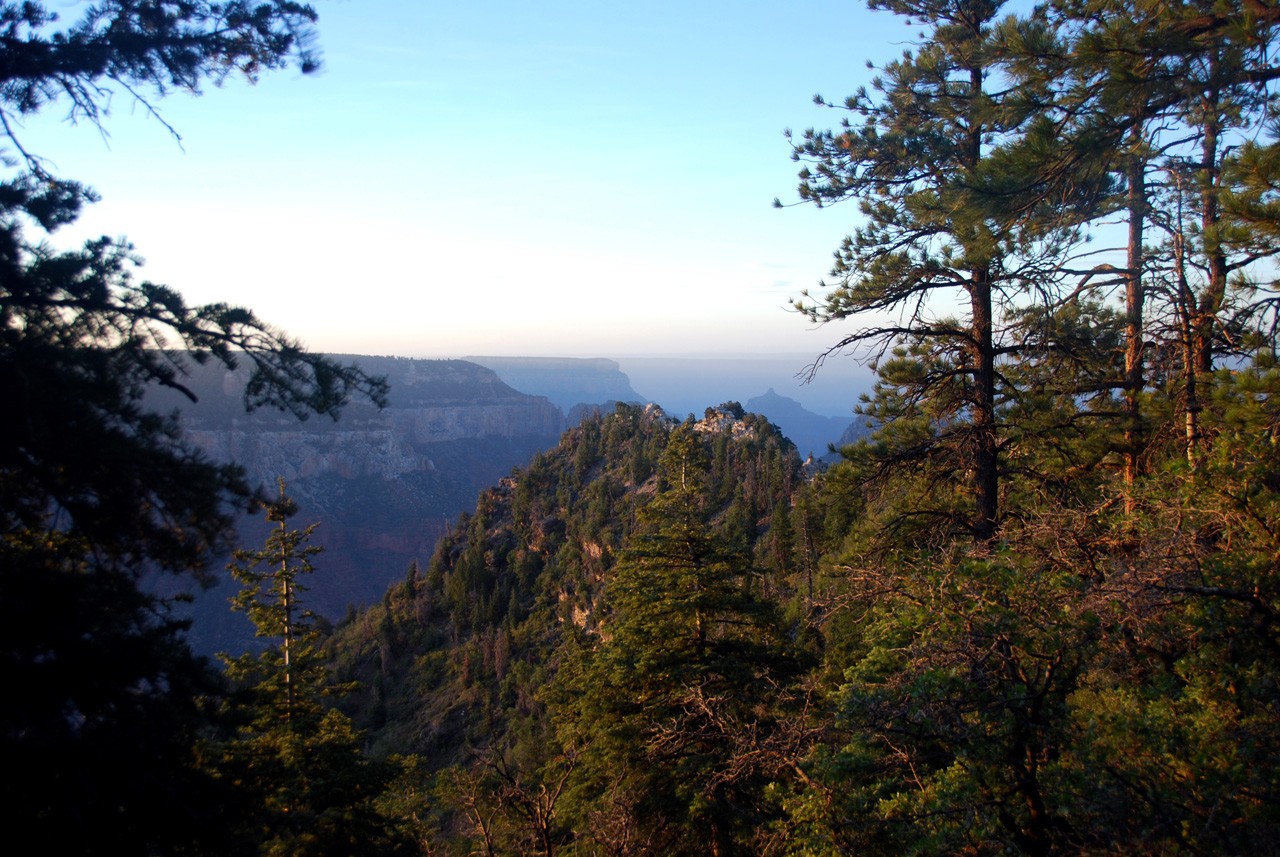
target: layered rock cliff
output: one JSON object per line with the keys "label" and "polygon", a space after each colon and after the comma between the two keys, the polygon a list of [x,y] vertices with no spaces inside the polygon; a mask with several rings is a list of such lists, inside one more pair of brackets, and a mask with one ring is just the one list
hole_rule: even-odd
{"label": "layered rock cliff", "polygon": [[[187,384],[200,399],[193,405],[169,390],[156,393],[148,403],[160,409],[180,408],[187,435],[212,458],[241,464],[252,483],[270,489],[282,477],[299,505],[298,526],[321,522],[313,541],[324,546],[307,598],[308,607],[330,617],[341,615],[348,604],[373,601],[416,560],[426,563],[449,521],[474,504],[476,495],[539,451],[554,446],[567,425],[563,412],[545,398],[526,395],[507,386],[489,369],[460,360],[421,360],[335,355],[342,363],[355,362],[368,373],[386,376],[391,386],[389,407],[380,411],[360,402],[350,406],[338,422],[319,417],[302,422],[270,410],[245,414],[241,403],[248,370],[197,369]],[[241,649],[251,643],[251,626],[226,608],[233,587],[225,584],[197,596],[191,640],[200,652]],[[241,528],[242,544],[260,544],[266,527],[250,519]]]}

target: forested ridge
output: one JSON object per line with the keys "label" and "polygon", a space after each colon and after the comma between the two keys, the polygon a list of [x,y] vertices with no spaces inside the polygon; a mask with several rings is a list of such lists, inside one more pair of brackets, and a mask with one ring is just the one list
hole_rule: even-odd
{"label": "forested ridge", "polygon": [[[345,617],[329,642],[338,660],[338,677],[359,681],[364,688],[343,704],[387,746],[417,752],[447,764],[466,760],[467,747],[499,746],[513,729],[545,719],[546,701],[540,697],[568,645],[599,638],[611,612],[606,594],[620,558],[637,548],[647,506],[669,486],[661,462],[673,430],[689,437],[706,457],[696,475],[700,514],[721,548],[739,553],[752,568],[772,568],[779,555],[765,536],[773,512],[790,516],[790,497],[804,481],[795,449],[765,420],[730,403],[699,421],[680,424],[657,408],[619,405],[613,414],[592,416],[566,434],[558,445],[480,496],[474,514],[462,516],[425,568],[411,567],[403,584],[389,589],[383,603]],[[776,596],[783,584],[762,578],[754,584]],[[424,687],[434,688],[428,703],[419,695]]]}
{"label": "forested ridge", "polygon": [[441,853],[999,853],[1043,849],[1036,853],[1270,852],[1274,835],[1275,653],[1268,579],[1276,548],[1264,522],[1274,516],[1274,446],[1254,394],[1265,373],[1239,370],[1221,375],[1222,423],[1196,472],[1178,454],[1146,482],[1135,513],[1102,489],[1085,505],[1059,503],[1023,517],[996,546],[945,537],[904,539],[883,523],[901,500],[870,495],[852,461],[806,476],[793,449],[756,416],[735,419],[732,403],[685,424],[628,406],[567,433],[561,445],[483,495],[422,571],[415,567],[379,604],[348,616],[325,645],[338,678],[364,685],[340,704],[367,732],[374,753],[411,752],[418,838]]}
{"label": "forested ridge", "polygon": [[[1063,0],[1012,15],[988,0],[880,0],[872,5],[910,19],[917,41],[865,90],[830,106],[844,122],[791,135],[802,204],[856,202],[861,213],[822,285],[794,304],[809,320],[839,326],[842,341],[817,360],[870,359],[880,380],[859,407],[875,429],[826,470],[810,469],[772,425],[730,401],[684,421],[630,405],[591,417],[489,491],[383,599],[332,624],[306,610],[307,575],[323,572],[323,527],[297,523],[287,486],[263,496],[236,466],[212,463],[183,436],[177,414],[147,410],[146,391],[160,385],[184,396],[192,362],[251,367],[242,404],[336,418],[353,397],[384,405],[386,382],[309,352],[241,307],[186,304],[174,288],[138,279],[132,247],[117,238],[60,251],[42,238],[95,197],[21,148],[10,122],[65,97],[75,117],[102,122],[110,86],[152,95],[289,66],[314,69],[310,6],[113,1],[64,26],[37,3],[1,3],[0,118],[21,156],[0,190],[0,602],[6,696],[0,706],[7,814],[46,848],[60,853],[215,854],[1271,854],[1280,851],[1280,592],[1280,366],[1276,352],[1280,161],[1274,39],[1280,8],[1271,3]],[[216,667],[190,653],[173,605],[139,585],[144,572],[208,577],[244,512],[266,513],[267,543],[232,553],[236,600],[269,645]]]}

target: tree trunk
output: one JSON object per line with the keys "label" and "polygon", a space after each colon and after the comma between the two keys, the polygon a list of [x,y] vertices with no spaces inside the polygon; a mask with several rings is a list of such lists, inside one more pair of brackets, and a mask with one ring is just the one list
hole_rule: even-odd
{"label": "tree trunk", "polygon": [[[988,541],[994,535],[998,519],[998,444],[995,416],[995,380],[991,265],[987,264],[970,272],[971,324],[974,392],[973,399],[973,429],[976,441],[974,467],[976,474],[975,495],[976,511],[973,529],[975,538],[980,541]],[[974,120],[970,127],[968,159],[972,167],[977,167],[982,158],[983,123]],[[983,91],[983,70],[975,67],[970,69],[970,89],[975,94]]]}
{"label": "tree trunk", "polygon": [[[1202,107],[1204,114],[1200,130],[1203,134],[1198,178],[1201,190],[1201,222],[1204,245],[1202,250],[1207,271],[1208,282],[1197,307],[1195,330],[1195,371],[1204,375],[1213,371],[1213,334],[1217,316],[1225,299],[1228,275],[1228,265],[1225,252],[1221,245],[1219,196],[1220,186],[1220,172],[1218,163],[1221,123],[1219,107],[1220,95],[1216,89],[1210,89],[1203,98]],[[1215,79],[1218,64],[1215,60],[1210,62],[1210,80]]]}
{"label": "tree trunk", "polygon": [[1186,273],[1186,244],[1182,216],[1182,187],[1179,179],[1178,212],[1177,228],[1174,233],[1174,258],[1178,289],[1177,300],[1184,392],[1185,423],[1184,428],[1185,452],[1188,465],[1194,470],[1196,466],[1196,451],[1200,440],[1199,415],[1201,409],[1197,387],[1198,372],[1195,335],[1196,313],[1196,303]]}
{"label": "tree trunk", "polygon": [[1125,289],[1126,303],[1126,325],[1124,425],[1124,483],[1126,495],[1126,512],[1134,512],[1135,485],[1139,475],[1139,462],[1143,437],[1139,399],[1145,385],[1143,324],[1145,294],[1142,281],[1144,231],[1147,201],[1145,181],[1145,160],[1135,152],[1129,163],[1127,204],[1128,222],[1128,247]]}
{"label": "tree trunk", "polygon": [[995,421],[995,380],[992,305],[992,289],[989,273],[985,270],[974,272],[970,286],[973,344],[973,429],[975,441],[974,459],[976,512],[973,527],[975,537],[981,541],[989,540],[994,534],[998,519],[998,477],[997,435]]}

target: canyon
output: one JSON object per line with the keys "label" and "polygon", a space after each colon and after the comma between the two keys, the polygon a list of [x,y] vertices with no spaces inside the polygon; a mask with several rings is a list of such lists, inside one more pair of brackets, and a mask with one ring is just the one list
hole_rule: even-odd
{"label": "canyon", "polygon": [[[279,479],[300,507],[291,525],[301,528],[319,522],[312,543],[324,546],[304,600],[307,608],[334,621],[352,606],[375,601],[416,562],[425,567],[437,543],[461,513],[473,509],[478,495],[539,453],[557,445],[563,432],[593,411],[612,411],[615,401],[644,402],[616,361],[606,359],[526,358],[420,359],[330,354],[341,363],[354,363],[368,374],[384,376],[390,385],[389,405],[380,411],[366,402],[352,401],[337,421],[315,416],[303,422],[268,408],[245,413],[243,399],[249,368],[194,367],[184,382],[197,402],[171,389],[150,392],[147,405],[159,411],[180,411],[183,431],[198,449],[215,460],[235,462],[265,495],[275,495]],[[235,589],[225,572],[217,585],[207,589],[189,588],[190,641],[198,653],[240,652],[254,645],[252,625],[228,606]],[[747,402],[748,408],[776,422],[804,453],[822,455],[843,431],[859,434],[848,418],[819,416],[772,390]],[[241,545],[261,545],[267,534],[266,522],[251,516],[238,527]],[[157,581],[159,591],[175,595],[173,581]]]}

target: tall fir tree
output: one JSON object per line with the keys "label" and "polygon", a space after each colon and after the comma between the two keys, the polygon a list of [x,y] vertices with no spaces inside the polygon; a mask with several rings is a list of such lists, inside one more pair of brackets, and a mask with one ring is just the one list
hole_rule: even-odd
{"label": "tall fir tree", "polygon": [[362,736],[346,715],[323,704],[324,697],[344,690],[333,682],[316,647],[319,637],[312,613],[303,607],[299,596],[306,589],[297,579],[314,571],[310,559],[323,549],[307,543],[317,524],[301,530],[289,528],[289,520],[298,510],[281,479],[278,499],[264,503],[266,518],[274,526],[262,550],[238,550],[230,569],[243,588],[232,602],[254,622],[258,635],[274,642],[265,651],[228,660],[227,673],[236,686],[228,717],[239,722],[238,735],[218,746],[215,767],[220,776],[241,784],[235,818],[240,847],[265,855],[362,855],[406,853],[410,843],[398,821],[384,814],[379,804],[396,773],[396,764],[366,759],[361,748]]}
{"label": "tall fir tree", "polygon": [[322,552],[324,547],[308,543],[318,523],[299,530],[289,528],[289,519],[297,513],[297,503],[285,495],[285,482],[280,479],[278,499],[264,503],[266,521],[274,525],[262,550],[237,550],[228,569],[242,588],[232,601],[234,610],[244,612],[256,627],[256,636],[269,638],[273,644],[259,654],[246,654],[228,661],[228,674],[234,679],[250,684],[259,699],[258,705],[273,719],[282,718],[287,724],[313,713],[317,695],[324,691],[327,673],[315,649],[319,637],[312,612],[302,606],[301,597],[308,587],[298,579],[314,572],[310,558]]}

